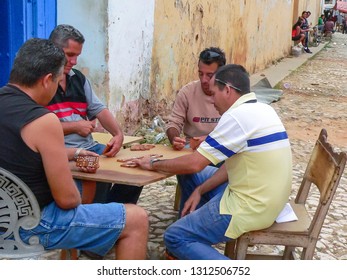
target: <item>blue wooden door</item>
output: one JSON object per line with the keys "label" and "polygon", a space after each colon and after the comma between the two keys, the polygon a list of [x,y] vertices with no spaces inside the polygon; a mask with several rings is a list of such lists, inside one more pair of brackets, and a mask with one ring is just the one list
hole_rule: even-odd
{"label": "blue wooden door", "polygon": [[56,0],[1,0],[0,3],[0,87],[6,84],[8,80],[11,67],[16,53],[20,46],[28,39],[33,37],[48,38],[49,34],[56,24]]}

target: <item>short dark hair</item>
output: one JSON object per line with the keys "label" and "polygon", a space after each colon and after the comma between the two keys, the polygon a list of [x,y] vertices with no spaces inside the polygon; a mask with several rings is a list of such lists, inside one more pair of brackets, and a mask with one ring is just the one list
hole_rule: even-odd
{"label": "short dark hair", "polygon": [[66,24],[61,24],[57,26],[56,26],[52,32],[51,33],[49,39],[53,41],[56,45],[62,48],[66,47],[70,39],[79,43],[82,44],[85,42],[85,39],[81,32],[74,27],[70,25]]}
{"label": "short dark hair", "polygon": [[209,65],[213,63],[217,63],[219,65],[217,66],[222,66],[226,64],[226,61],[225,54],[220,48],[216,47],[209,47],[211,48],[207,48],[202,51],[199,56],[199,61],[203,62],[205,64]]}
{"label": "short dark hair", "polygon": [[240,90],[237,90],[241,95],[246,94],[250,92],[250,80],[249,75],[245,68],[243,66],[236,64],[229,64],[218,68],[218,69],[215,74],[215,80],[220,80],[222,82],[216,81],[215,81],[215,85],[216,83],[220,89],[222,89],[226,86],[223,82],[224,82],[234,86],[235,87]]}
{"label": "short dark hair", "polygon": [[297,22],[293,25],[292,30],[295,30],[297,26],[301,26],[302,24],[303,19],[300,17],[299,17]]}
{"label": "short dark hair", "polygon": [[34,38],[26,41],[21,47],[17,53],[14,62],[10,75],[9,82],[30,87],[36,84],[39,79],[48,74],[51,73],[54,80],[59,74],[66,61],[64,53],[62,49],[56,46],[49,40],[45,39]]}

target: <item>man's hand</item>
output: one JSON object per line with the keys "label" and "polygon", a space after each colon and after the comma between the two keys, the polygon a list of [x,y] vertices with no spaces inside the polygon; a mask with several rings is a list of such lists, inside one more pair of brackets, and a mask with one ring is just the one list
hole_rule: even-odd
{"label": "man's hand", "polygon": [[186,143],[186,139],[184,138],[178,137],[174,137],[172,143],[173,149],[176,150],[182,150],[184,147]]}
{"label": "man's hand", "polygon": [[86,137],[93,132],[95,127],[95,122],[93,121],[82,120],[75,122],[76,124],[76,133],[80,135],[81,136]]}
{"label": "man's hand", "polygon": [[113,157],[118,153],[122,146],[123,140],[123,136],[121,135],[117,135],[112,138],[111,139],[106,145],[105,151],[103,154],[107,157]]}
{"label": "man's hand", "polygon": [[136,159],[132,159],[134,160],[127,162],[135,165],[134,167],[137,166],[141,168],[141,169],[148,170],[152,170],[150,162],[151,158],[150,156],[144,156],[144,157]]}
{"label": "man's hand", "polygon": [[192,137],[190,140],[190,147],[194,150],[196,150],[199,146],[206,138],[208,136],[201,136],[199,137]]}
{"label": "man's hand", "polygon": [[[97,169],[99,168],[99,164],[95,165],[97,166],[89,167],[79,167],[79,171],[81,171],[87,173],[96,173]],[[84,149],[80,151],[79,155],[84,156],[92,156],[99,157],[99,155],[98,154],[91,151],[85,150]]]}
{"label": "man's hand", "polygon": [[186,202],[185,201],[184,207],[181,214],[181,217],[183,217],[188,214],[194,211],[199,203],[201,199],[200,187],[199,185],[190,196]]}

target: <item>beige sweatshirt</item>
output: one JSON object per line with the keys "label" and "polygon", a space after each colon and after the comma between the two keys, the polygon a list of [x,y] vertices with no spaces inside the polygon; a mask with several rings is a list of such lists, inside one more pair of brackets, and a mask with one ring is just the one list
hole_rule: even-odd
{"label": "beige sweatshirt", "polygon": [[220,119],[220,115],[213,105],[213,97],[207,95],[202,91],[200,80],[197,80],[185,85],[177,94],[173,109],[168,122],[166,129],[173,127],[177,129],[181,133],[183,130],[184,135],[188,138],[200,136],[207,135],[214,129]]}

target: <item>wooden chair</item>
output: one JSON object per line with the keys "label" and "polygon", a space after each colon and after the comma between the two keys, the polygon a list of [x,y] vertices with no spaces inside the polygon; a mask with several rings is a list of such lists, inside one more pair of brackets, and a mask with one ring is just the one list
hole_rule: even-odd
{"label": "wooden chair", "polygon": [[[0,258],[11,259],[22,259],[31,258],[38,259],[45,251],[44,247],[39,242],[39,238],[36,236],[32,236],[29,240],[29,245],[21,240],[19,233],[20,228],[27,230],[35,228],[40,223],[40,208],[35,196],[27,185],[15,175],[0,167]],[[77,259],[77,249],[72,249],[70,250],[63,250],[61,256],[64,260],[64,253],[66,259],[69,254],[71,259]]]}
{"label": "wooden chair", "polygon": [[[290,203],[298,219],[297,221],[282,223],[275,223],[270,227],[266,229],[245,233],[236,240],[227,242],[225,250],[225,255],[231,258],[242,259],[257,259],[261,258],[266,259],[294,259],[293,253],[296,247],[302,247],[301,259],[312,259],[322,226],[343,172],[346,164],[346,153],[342,152],[338,153],[334,151],[332,147],[327,141],[327,133],[325,129],[322,129],[319,136],[312,153],[295,200]],[[283,256],[261,255],[254,255],[247,252],[249,246],[255,244],[278,245],[285,245]],[[319,202],[311,219],[305,207],[306,201],[312,186],[318,188],[320,196]]]}

